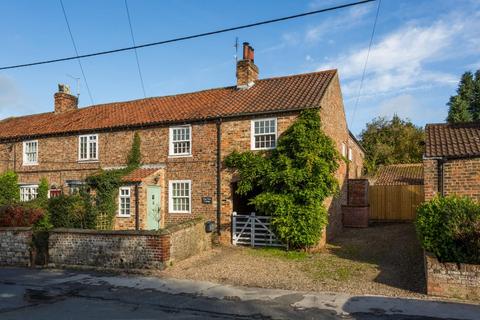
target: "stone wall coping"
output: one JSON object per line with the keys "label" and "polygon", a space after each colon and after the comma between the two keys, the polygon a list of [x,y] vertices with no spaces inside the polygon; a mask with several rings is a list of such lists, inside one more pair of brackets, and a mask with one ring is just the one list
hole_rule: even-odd
{"label": "stone wall coping", "polygon": [[[62,228],[57,228],[50,231],[51,234],[60,233],[85,234],[96,235],[128,236],[130,235],[141,236],[154,236],[169,235],[189,227],[192,227],[204,221],[203,217],[198,217],[181,223],[168,226],[164,229],[156,230],[106,230],[84,229]],[[24,231],[32,229],[30,228],[0,228],[0,232],[3,229],[7,229],[11,231],[18,229],[17,231]]]}
{"label": "stone wall coping", "polygon": [[32,227],[0,227],[0,231],[31,231],[32,229]]}
{"label": "stone wall coping", "polygon": [[83,234],[100,235],[124,236],[132,235],[141,236],[156,236],[165,234],[164,229],[158,230],[104,230],[82,229],[58,228],[50,230],[50,234],[61,233]]}
{"label": "stone wall coping", "polygon": [[473,272],[474,271],[480,272],[480,264],[470,264],[466,263],[450,262],[443,262],[439,261],[437,257],[432,253],[427,251],[424,251],[424,255],[430,258],[435,260],[438,264],[446,266],[445,267],[445,269],[452,270],[450,269],[455,269]]}

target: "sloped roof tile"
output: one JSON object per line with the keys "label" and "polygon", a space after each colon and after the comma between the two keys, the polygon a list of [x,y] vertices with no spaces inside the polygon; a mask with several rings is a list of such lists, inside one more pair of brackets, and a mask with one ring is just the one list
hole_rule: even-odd
{"label": "sloped roof tile", "polygon": [[117,128],[175,122],[183,122],[212,119],[220,116],[225,117],[247,114],[264,113],[278,111],[300,110],[312,107],[318,107],[327,88],[336,73],[336,69],[318,72],[282,77],[257,80],[254,86],[248,89],[240,90],[233,86],[177,95],[149,98],[124,102],[117,102],[92,106],[60,114],[46,113],[6,119],[0,122],[0,140],[77,132],[84,132]]}
{"label": "sloped roof tile", "polygon": [[475,123],[453,124],[427,124],[426,129],[425,154],[426,157],[474,157],[480,156],[480,122],[473,122]]}

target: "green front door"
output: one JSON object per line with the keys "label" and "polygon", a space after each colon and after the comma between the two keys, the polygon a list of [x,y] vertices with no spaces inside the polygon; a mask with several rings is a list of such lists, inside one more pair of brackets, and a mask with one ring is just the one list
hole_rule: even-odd
{"label": "green front door", "polygon": [[161,216],[161,209],[160,211],[161,205],[160,200],[161,188],[157,186],[148,186],[147,189],[147,230],[157,230],[160,228]]}

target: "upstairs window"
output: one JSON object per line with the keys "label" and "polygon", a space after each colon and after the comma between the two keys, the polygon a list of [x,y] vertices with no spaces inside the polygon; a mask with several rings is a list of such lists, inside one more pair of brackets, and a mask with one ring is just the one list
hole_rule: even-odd
{"label": "upstairs window", "polygon": [[170,140],[169,149],[169,155],[174,156],[184,156],[191,155],[191,126],[180,126],[178,127],[171,127],[169,130],[169,142]]}
{"label": "upstairs window", "polygon": [[130,188],[128,187],[121,187],[119,190],[119,216],[125,217],[129,217],[130,216],[131,208],[131,197]]}
{"label": "upstairs window", "polygon": [[191,213],[191,180],[176,180],[169,182],[169,213]]}
{"label": "upstairs window", "polygon": [[277,121],[276,117],[271,119],[266,119],[252,120],[251,123],[251,150],[264,150],[273,149],[276,147],[277,131]]}
{"label": "upstairs window", "polygon": [[348,159],[349,161],[353,161],[353,153],[352,148],[348,148]]}
{"label": "upstairs window", "polygon": [[94,160],[98,160],[98,136],[99,135],[96,134],[92,135],[85,135],[79,136],[79,160],[83,161]]}
{"label": "upstairs window", "polygon": [[30,201],[36,199],[38,194],[38,185],[24,185],[20,186],[20,200],[24,202]]}
{"label": "upstairs window", "polygon": [[38,141],[34,140],[36,141],[29,141],[23,142],[23,164],[26,165],[34,165],[38,164]]}
{"label": "upstairs window", "polygon": [[341,153],[343,157],[346,157],[347,156],[347,152],[346,149],[347,151],[346,145],[343,141],[342,144],[342,149]]}

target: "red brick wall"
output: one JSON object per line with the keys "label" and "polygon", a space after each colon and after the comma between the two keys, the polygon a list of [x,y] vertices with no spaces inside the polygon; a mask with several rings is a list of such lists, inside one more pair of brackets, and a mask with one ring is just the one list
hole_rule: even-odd
{"label": "red brick wall", "polygon": [[[168,126],[141,129],[137,130],[141,139],[142,164],[161,164],[166,166],[159,183],[162,187],[162,214],[166,224],[177,222],[201,215],[209,219],[215,220],[216,212],[216,124],[212,122],[192,123],[192,156],[184,157],[168,157]],[[46,177],[51,184],[65,188],[65,180],[82,180],[101,168],[118,167],[124,165],[133,140],[134,130],[128,130],[117,132],[100,132],[98,137],[99,147],[99,162],[78,163],[78,135],[70,136],[51,137],[38,139],[39,145],[39,164],[35,166],[22,166],[22,143],[17,141],[9,152],[10,143],[0,143],[0,159],[6,159],[0,162],[0,170],[3,171],[8,168],[16,169],[21,183],[37,184],[42,177]],[[334,141],[340,153],[342,143],[347,144],[349,138],[338,77],[336,75],[322,99],[320,112],[324,130]],[[224,120],[221,126],[222,134],[222,160],[234,150],[241,151],[250,150],[251,122],[252,116],[239,119]],[[192,180],[192,214],[168,214],[168,185],[170,180]],[[337,174],[341,190],[338,196],[327,199],[326,204],[330,215],[327,233],[329,240],[341,230],[341,205],[346,203],[346,193],[347,165],[342,161]],[[230,216],[232,212],[232,197],[231,182],[236,179],[227,170],[222,170],[221,185],[222,201],[221,205],[222,215],[221,221],[224,239],[229,243],[230,235]],[[258,116],[257,118],[278,117],[278,135],[282,133],[296,120],[297,112],[283,114]],[[135,218],[133,213],[131,218],[116,219],[116,228],[134,229]],[[140,226],[145,227],[146,205],[140,205]],[[212,197],[212,204],[202,204],[202,197]],[[132,213],[134,210],[134,191],[132,187]],[[145,190],[140,195],[140,200],[145,198]],[[360,154],[357,158],[360,163],[364,159]]]}
{"label": "red brick wall", "polygon": [[449,263],[441,263],[432,255],[427,253],[425,256],[425,260],[427,287],[427,294],[437,296],[460,299],[467,299],[480,301],[480,265]]}
{"label": "red brick wall", "polygon": [[[443,165],[443,190],[445,196],[455,194],[457,195],[468,196],[480,202],[480,158],[474,158],[472,159],[448,159]],[[431,200],[438,192],[438,160],[424,160],[424,180],[425,200]]]}

